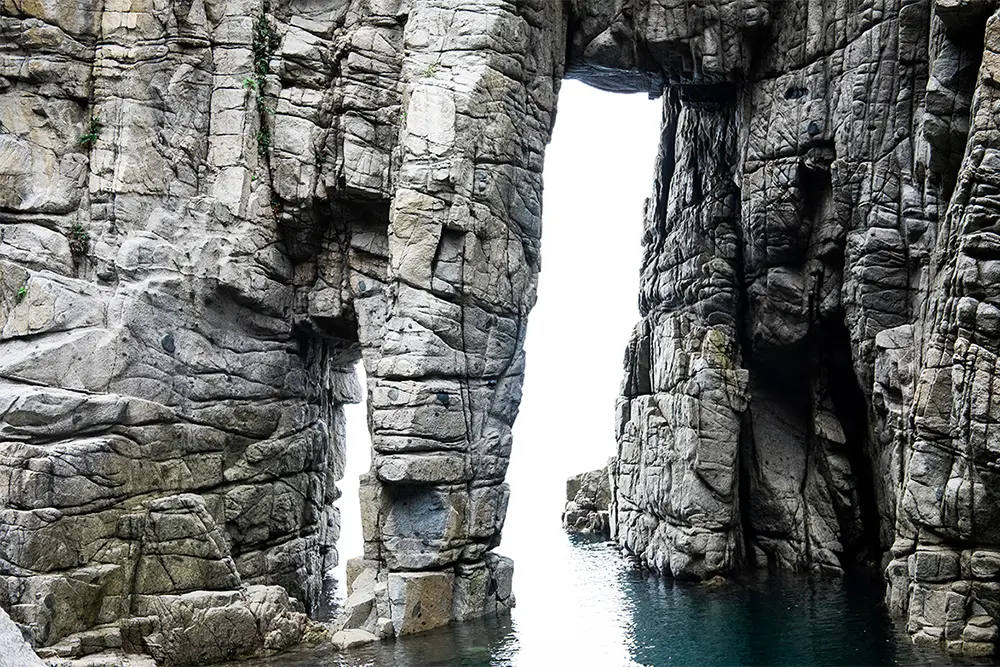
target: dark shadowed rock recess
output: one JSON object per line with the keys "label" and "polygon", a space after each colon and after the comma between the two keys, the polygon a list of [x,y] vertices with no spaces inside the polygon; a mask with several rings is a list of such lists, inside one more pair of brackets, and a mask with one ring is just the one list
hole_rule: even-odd
{"label": "dark shadowed rock recess", "polygon": [[287,646],[301,640],[336,552],[338,487],[345,456],[343,405],[361,396],[352,365],[364,359],[375,458],[361,488],[365,553],[350,564],[351,601],[341,624],[347,644],[505,611],[512,606],[512,562],[496,554],[509,495],[505,477],[524,369],[523,341],[540,265],[541,173],[561,79],[574,76],[601,88],[663,95],[660,151],[642,239],[641,318],[628,347],[611,484],[610,527],[617,542],[648,566],[679,578],[706,579],[748,566],[837,571],[868,563],[885,568],[888,604],[917,641],[968,655],[993,651],[1000,612],[1000,256],[1000,18],[990,0],[79,0],[72,2],[0,0],[0,605],[42,653],[55,661],[123,648],[166,664],[218,660]]}

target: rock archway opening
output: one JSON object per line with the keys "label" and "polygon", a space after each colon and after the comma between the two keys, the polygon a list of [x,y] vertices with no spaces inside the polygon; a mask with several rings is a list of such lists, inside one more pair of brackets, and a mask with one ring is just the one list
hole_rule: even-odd
{"label": "rock archway opening", "polygon": [[573,79],[562,82],[557,118],[545,158],[542,245],[543,266],[539,279],[538,301],[532,311],[525,344],[526,368],[524,391],[514,433],[516,443],[507,477],[512,495],[502,550],[513,556],[521,576],[530,578],[531,544],[549,540],[548,531],[557,530],[568,476],[605,466],[615,451],[615,406],[622,378],[622,356],[639,315],[638,293],[643,254],[643,218],[659,140],[662,100],[643,93],[624,94],[600,90]]}
{"label": "rock archway opening", "polygon": [[359,402],[344,406],[344,432],[347,444],[342,478],[338,483],[339,497],[337,501],[339,518],[339,539],[337,544],[338,560],[336,567],[327,574],[324,601],[331,612],[339,608],[346,598],[347,559],[363,552],[360,500],[360,477],[371,469],[371,438],[367,421],[367,376],[363,363],[359,361],[353,366],[362,389]]}
{"label": "rock archway opening", "polygon": [[[583,469],[604,466],[615,451],[615,403],[621,381],[622,354],[639,314],[637,292],[641,265],[644,209],[659,139],[662,101],[645,94],[618,94],[599,90],[572,79],[562,83],[558,121],[545,161],[544,242],[546,268],[541,276],[539,296],[525,341],[528,370],[514,435],[525,444],[514,451],[506,476],[511,492],[501,551],[523,564],[520,576],[531,579],[536,545],[559,534],[558,527],[565,477]],[[325,601],[333,611],[343,606],[358,568],[347,561],[363,552],[362,512],[380,513],[361,478],[377,478],[381,473],[372,467],[372,419],[386,432],[385,413],[370,413],[369,391],[387,392],[385,379],[370,385],[362,362],[354,364],[364,394],[360,403],[343,405],[344,464],[336,502],[339,512],[338,564],[328,579]],[[419,507],[402,522],[446,517],[451,510],[416,486],[395,489],[389,505]],[[452,402],[464,400],[463,392],[448,389],[428,398],[446,413]],[[449,261],[447,244],[460,234],[443,235],[433,261],[435,272]],[[349,245],[364,249],[370,240],[355,231]],[[362,322],[368,309],[362,300],[354,304]],[[359,295],[365,295],[365,285],[352,284]],[[410,500],[402,503],[399,494],[408,494]]]}

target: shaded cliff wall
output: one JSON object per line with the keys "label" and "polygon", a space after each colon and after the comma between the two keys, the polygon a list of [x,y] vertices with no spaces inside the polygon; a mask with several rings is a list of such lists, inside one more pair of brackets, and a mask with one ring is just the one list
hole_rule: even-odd
{"label": "shaded cliff wall", "polygon": [[[991,2],[764,3],[766,28],[758,31],[730,86],[718,83],[719,62],[748,50],[690,41],[687,72],[664,68],[660,73],[676,92],[666,95],[659,164],[647,214],[641,296],[643,315],[627,352],[619,418],[613,523],[617,539],[647,565],[680,577],[705,578],[745,565],[837,571],[868,563],[887,568],[889,607],[906,616],[915,639],[967,653],[989,652],[996,637],[996,542],[989,527],[996,517],[992,386],[995,333],[991,327],[992,142],[992,50],[996,37]],[[733,21],[735,15],[705,9],[699,17]]]}

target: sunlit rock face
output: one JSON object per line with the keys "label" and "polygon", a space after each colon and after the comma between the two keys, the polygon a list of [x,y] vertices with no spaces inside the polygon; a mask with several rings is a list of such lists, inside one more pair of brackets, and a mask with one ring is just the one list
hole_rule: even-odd
{"label": "sunlit rock face", "polygon": [[67,658],[121,646],[169,662],[222,660],[298,642],[319,602],[323,575],[337,559],[337,487],[345,456],[342,406],[361,397],[352,364],[365,361],[374,457],[362,487],[364,554],[352,563],[350,626],[374,637],[405,633],[510,609],[512,564],[497,554],[509,492],[504,480],[525,365],[522,346],[540,265],[542,163],[564,75],[612,90],[663,92],[661,147],[643,235],[641,314],[626,356],[610,517],[616,539],[646,564],[678,577],[706,578],[748,565],[839,570],[866,562],[887,566],[890,603],[920,640],[975,654],[992,648],[1000,607],[1000,537],[996,537],[993,368],[1000,339],[994,304],[994,107],[997,28],[988,1],[860,2],[445,0],[173,0],[97,2],[0,2],[0,497],[0,604],[37,647]]}
{"label": "sunlit rock face", "polygon": [[336,561],[339,518],[335,505],[345,454],[342,405],[361,398],[353,363],[366,363],[374,461],[363,487],[364,565],[386,594],[371,623],[382,633],[401,634],[510,609],[512,565],[490,551],[499,543],[509,493],[504,481],[524,365],[521,348],[539,266],[541,171],[565,55],[565,20],[560,3],[355,2],[165,1],[161,2],[3,2],[0,115],[0,439],[0,603],[46,656],[71,657],[121,646],[169,662],[211,661],[287,646],[299,640],[320,599],[323,576]]}

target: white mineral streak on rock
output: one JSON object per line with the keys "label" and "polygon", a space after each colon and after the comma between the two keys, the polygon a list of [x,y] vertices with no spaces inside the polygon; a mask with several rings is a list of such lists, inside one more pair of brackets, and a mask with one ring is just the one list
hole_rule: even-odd
{"label": "white mineral streak on rock", "polygon": [[1,607],[0,610],[0,667],[44,667],[44,663],[34,652],[31,647],[24,639],[20,630]]}

